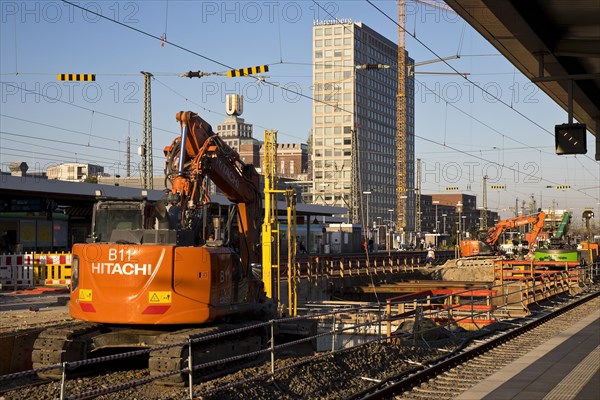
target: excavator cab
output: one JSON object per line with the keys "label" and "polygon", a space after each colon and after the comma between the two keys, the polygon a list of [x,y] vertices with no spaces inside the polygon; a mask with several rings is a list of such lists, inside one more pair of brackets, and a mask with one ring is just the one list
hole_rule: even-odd
{"label": "excavator cab", "polygon": [[107,242],[116,243],[124,242],[131,243],[141,243],[144,230],[148,228],[148,219],[154,220],[153,206],[146,201],[100,200],[94,206],[92,224],[92,234],[87,241],[89,243]]}

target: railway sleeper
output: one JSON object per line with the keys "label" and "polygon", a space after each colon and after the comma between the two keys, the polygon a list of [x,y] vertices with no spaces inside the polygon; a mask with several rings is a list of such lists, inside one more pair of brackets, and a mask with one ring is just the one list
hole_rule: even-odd
{"label": "railway sleeper", "polygon": [[441,376],[439,379],[432,379],[430,383],[429,384],[445,388],[450,388],[448,389],[453,390],[454,388],[462,390],[462,389],[471,387],[472,385],[471,383],[462,381],[452,380],[443,379]]}

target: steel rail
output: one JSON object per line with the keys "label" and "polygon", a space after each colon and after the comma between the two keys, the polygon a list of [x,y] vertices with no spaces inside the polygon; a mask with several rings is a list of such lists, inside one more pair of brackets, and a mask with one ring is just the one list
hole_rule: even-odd
{"label": "steel rail", "polygon": [[469,349],[457,350],[461,353],[443,357],[432,362],[436,363],[428,367],[419,367],[412,371],[410,371],[408,376],[404,373],[393,377],[389,377],[369,388],[345,398],[345,400],[364,399],[384,399],[397,394],[407,391],[420,384],[438,375],[496,347],[559,316],[572,309],[591,300],[600,295],[600,290],[594,292],[574,301],[570,302],[561,308],[533,320],[523,325],[510,330],[479,345]]}

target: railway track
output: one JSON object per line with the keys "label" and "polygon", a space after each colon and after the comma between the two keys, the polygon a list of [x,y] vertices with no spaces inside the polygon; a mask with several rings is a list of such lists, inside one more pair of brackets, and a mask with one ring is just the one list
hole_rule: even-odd
{"label": "railway track", "polygon": [[[357,399],[362,398],[433,399],[452,398],[561,331],[600,307],[600,298],[596,293],[585,297],[571,298],[539,310],[533,317],[506,323],[504,330],[493,333],[488,337],[481,337],[462,347],[460,352],[441,360],[442,351],[431,357],[423,355],[424,348],[392,353],[394,346],[389,344],[379,346],[381,353],[366,348],[360,352],[321,357],[321,363],[306,357],[304,366],[276,375],[275,383],[268,378],[217,392],[207,398],[214,399],[244,398],[278,398],[282,399],[337,398]],[[149,383],[134,388],[127,385],[132,381],[152,378],[149,369],[141,366],[127,368],[121,364],[99,370],[88,376],[78,376],[65,382],[65,398],[73,399],[90,397],[80,397],[80,393],[94,393],[113,386],[123,385],[119,392],[102,395],[92,395],[99,399],[176,399],[189,398],[185,387],[165,387]],[[32,399],[60,398],[61,385],[60,381],[42,382],[32,377],[20,377],[10,382],[0,381],[0,393],[6,400],[27,398]],[[193,385],[195,393],[241,381],[245,378],[268,374],[270,369],[268,364],[231,373],[221,378]],[[427,366],[417,366],[405,363],[409,359],[420,359]],[[332,382],[343,382],[344,392],[336,392]],[[365,361],[365,366],[360,365],[359,354]]]}
{"label": "railway track", "polygon": [[486,378],[545,342],[550,338],[588,315],[600,307],[600,288],[596,288],[593,293],[585,295],[563,304],[555,304],[539,311],[532,317],[505,323],[509,328],[505,331],[473,341],[459,352],[429,365],[409,375],[400,375],[388,378],[377,385],[347,398],[348,399],[384,399],[411,400],[434,399],[453,399]]}

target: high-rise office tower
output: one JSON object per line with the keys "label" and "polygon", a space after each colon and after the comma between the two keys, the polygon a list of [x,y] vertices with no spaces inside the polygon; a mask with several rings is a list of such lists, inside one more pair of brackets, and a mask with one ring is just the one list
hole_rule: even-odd
{"label": "high-rise office tower", "polygon": [[[348,207],[350,222],[366,222],[369,226],[395,223],[397,179],[396,175],[397,153],[396,132],[397,66],[398,45],[364,24],[345,21],[316,21],[313,30],[313,110],[311,154],[313,176],[312,197],[314,203]],[[413,76],[406,76],[406,103],[407,107],[406,134],[406,160],[400,160],[406,169],[407,187],[403,189],[407,196],[406,231],[414,230],[414,213],[415,207],[414,184],[414,82]],[[414,63],[408,56],[407,65]]]}

